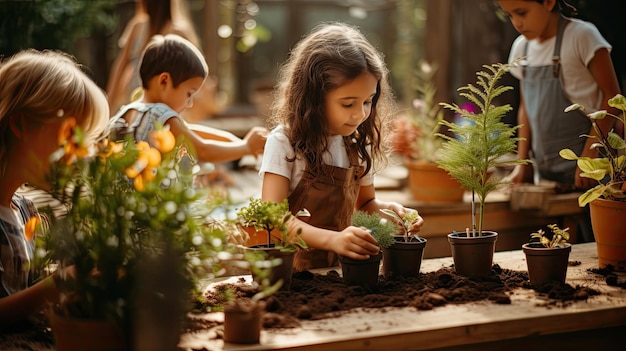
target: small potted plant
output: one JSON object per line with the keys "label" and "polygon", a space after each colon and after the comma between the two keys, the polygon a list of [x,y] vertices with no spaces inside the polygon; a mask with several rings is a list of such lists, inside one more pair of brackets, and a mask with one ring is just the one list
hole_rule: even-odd
{"label": "small potted plant", "polygon": [[[279,259],[281,262],[273,268],[270,277],[270,282],[273,284],[282,278],[283,282],[281,289],[286,290],[290,289],[294,258],[298,249],[308,249],[306,242],[300,236],[300,230],[291,233],[288,228],[288,224],[294,217],[289,209],[288,201],[286,199],[279,203],[272,201],[263,201],[258,198],[250,198],[249,204],[241,208],[237,211],[237,220],[240,226],[245,227],[250,227],[267,234],[267,244],[262,244],[246,247],[246,250],[261,250],[266,252],[269,259]],[[308,211],[302,210],[297,213],[298,217],[308,215]]]}
{"label": "small potted plant", "polygon": [[[626,99],[623,95],[619,94],[608,100],[610,106],[621,110],[621,115],[615,115],[603,110],[587,114],[595,131],[595,135],[584,135],[597,141],[590,146],[599,151],[600,158],[579,157],[571,149],[563,149],[560,153],[561,157],[570,160],[576,160],[581,171],[580,176],[596,180],[599,184],[580,195],[578,199],[579,205],[583,207],[589,204],[593,232],[597,245],[599,264],[601,268],[609,266],[618,271],[626,271],[626,238],[623,234],[626,230],[626,225],[623,220],[626,216],[626,141],[626,128],[624,128],[624,135],[620,135],[613,130],[605,134],[598,126],[596,120],[608,117],[614,118],[623,127],[626,120]],[[570,111],[580,109],[584,111],[583,105],[573,104],[565,110]]]}
{"label": "small potted plant", "polygon": [[234,296],[231,300],[226,302],[223,307],[224,315],[224,342],[240,344],[254,344],[259,343],[266,303],[264,299],[270,296],[279,290],[283,284],[283,279],[272,283],[272,269],[282,263],[275,260],[268,261],[266,252],[257,250],[245,252],[245,260],[248,264],[251,270],[252,274],[255,278],[252,283],[252,288],[257,291],[251,298]]}
{"label": "small potted plant", "polygon": [[417,211],[410,211],[401,217],[395,212],[387,209],[380,209],[381,212],[397,220],[400,225],[403,234],[399,235],[394,235],[394,243],[388,247],[382,249],[383,253],[383,274],[386,278],[395,276],[412,277],[418,276],[420,271],[423,253],[427,240],[416,234],[410,235],[409,229],[412,223],[417,219],[419,215]]}
{"label": "small potted plant", "polygon": [[[458,89],[461,95],[478,107],[478,113],[471,112],[455,104],[442,103],[441,105],[457,113],[468,121],[468,123],[458,124],[443,120],[439,123],[448,127],[454,136],[439,134],[446,140],[441,150],[437,163],[461,183],[464,188],[472,192],[471,212],[472,224],[465,231],[455,232],[448,235],[457,273],[468,275],[488,275],[491,271],[494,250],[498,233],[491,231],[485,231],[483,227],[484,209],[487,195],[506,182],[494,175],[492,170],[496,167],[527,163],[531,161],[507,157],[517,151],[517,142],[521,139],[515,136],[519,125],[511,126],[504,123],[501,118],[512,109],[510,105],[494,106],[494,99],[513,88],[509,86],[499,85],[499,81],[512,64],[496,64],[484,65],[484,70],[477,72],[477,85],[469,84]],[[476,214],[476,202],[478,202],[478,214]]]}
{"label": "small potted plant", "polygon": [[421,60],[412,80],[412,86],[417,96],[412,102],[412,106],[396,121],[396,150],[405,157],[405,164],[408,170],[408,185],[414,200],[426,202],[457,202],[463,200],[464,189],[458,181],[450,176],[448,172],[437,166],[436,161],[444,140],[438,133],[441,126],[440,122],[444,119],[443,109],[435,101],[437,91],[433,82],[433,78],[437,70],[435,66]]}
{"label": "small potted plant", "polygon": [[547,228],[551,230],[551,236],[547,236],[546,232],[542,228],[531,234],[531,241],[522,245],[523,251],[526,257],[528,272],[531,286],[538,288],[550,282],[557,282],[561,284],[565,283],[569,257],[571,250],[571,244],[566,241],[569,240],[569,228],[561,229],[555,224],[549,224]]}
{"label": "small potted plant", "polygon": [[[129,139],[119,143],[105,141],[92,148],[86,146],[81,130],[72,118],[67,118],[59,131],[60,148],[52,157],[53,161],[48,179],[53,186],[52,193],[66,211],[58,216],[49,206],[40,210],[49,220],[49,227],[37,238],[43,264],[51,263],[58,267],[57,288],[60,294],[59,301],[51,310],[50,317],[57,349],[97,349],[112,341],[111,349],[131,349],[141,341],[138,334],[149,329],[164,331],[155,338],[174,348],[178,341],[180,321],[197,287],[196,282],[203,275],[210,277],[226,236],[223,232],[204,226],[206,216],[210,211],[203,206],[194,206],[204,198],[204,193],[189,188],[179,169],[180,149],[170,131],[162,128],[150,134],[154,146]],[[153,313],[168,313],[159,325],[154,324]],[[94,334],[86,335],[86,331],[96,326],[107,328],[111,334],[94,329]],[[155,274],[154,269],[166,268]],[[71,327],[64,334],[64,326]],[[157,304],[159,309],[148,308]],[[61,274],[70,271],[74,274]]]}
{"label": "small potted plant", "polygon": [[356,260],[343,256],[339,255],[339,261],[341,265],[343,280],[346,285],[359,285],[371,290],[377,286],[381,260],[383,256],[382,249],[391,246],[394,242],[393,236],[398,230],[398,226],[393,222],[383,218],[376,212],[370,214],[364,211],[357,211],[353,216],[351,222],[353,226],[365,227],[369,229],[372,235],[376,240],[381,250],[378,255],[372,256],[368,259],[364,260]]}

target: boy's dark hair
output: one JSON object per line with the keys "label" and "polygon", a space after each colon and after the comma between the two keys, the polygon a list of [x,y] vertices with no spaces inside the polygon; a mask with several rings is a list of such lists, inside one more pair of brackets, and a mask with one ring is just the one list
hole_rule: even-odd
{"label": "boy's dark hair", "polygon": [[190,79],[198,77],[205,78],[208,74],[208,66],[200,50],[187,40],[176,34],[169,34],[167,35],[156,35],[152,37],[144,50],[140,64],[139,72],[143,88],[146,89],[151,78],[165,72],[169,73],[172,78],[174,87]]}

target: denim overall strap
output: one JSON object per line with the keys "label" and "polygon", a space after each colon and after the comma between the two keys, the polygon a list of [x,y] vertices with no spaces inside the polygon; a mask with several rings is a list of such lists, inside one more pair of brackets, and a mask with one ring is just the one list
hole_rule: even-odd
{"label": "denim overall strap", "polygon": [[[532,132],[531,148],[535,171],[535,183],[538,177],[568,185],[573,184],[575,172],[577,163],[561,158],[559,154],[560,149],[569,148],[577,154],[581,154],[586,140],[581,135],[588,133],[591,127],[591,123],[582,111],[563,112],[572,102],[566,96],[562,87],[560,64],[560,49],[564,30],[568,20],[560,16],[553,57],[553,64],[549,66],[529,67],[523,67],[523,77],[522,86],[528,118]],[[528,42],[526,42],[525,51],[525,56],[528,48]]]}

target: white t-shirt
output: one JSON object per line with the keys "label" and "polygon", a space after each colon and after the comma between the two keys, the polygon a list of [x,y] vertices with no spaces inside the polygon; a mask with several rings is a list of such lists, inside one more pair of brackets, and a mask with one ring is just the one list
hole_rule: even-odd
{"label": "white t-shirt", "polygon": [[[282,126],[279,126],[272,130],[267,139],[264,151],[261,167],[259,173],[262,177],[267,172],[283,176],[290,180],[290,194],[294,189],[301,179],[305,168],[305,161],[299,157],[293,162],[286,161],[286,158],[293,158],[294,152],[288,138],[285,134]],[[341,135],[337,135],[329,138],[329,151],[323,155],[323,159],[326,164],[349,169],[350,165],[348,154]],[[373,176],[371,171],[359,180],[359,186],[367,186],[373,184]],[[364,161],[361,165],[365,166]]]}
{"label": "white t-shirt", "polygon": [[[604,39],[596,27],[591,23],[577,19],[570,19],[564,30],[560,52],[562,85],[567,96],[571,102],[583,105],[588,112],[597,111],[600,107],[603,99],[602,94],[595,80],[587,66],[595,55],[596,51],[602,48],[612,49],[611,45]],[[528,66],[532,67],[552,65],[556,36],[541,43],[536,39],[528,41],[528,48],[526,60]],[[513,43],[509,57],[509,63],[518,58],[524,56],[524,48],[527,41],[521,34]],[[511,74],[522,81],[522,67],[512,67]]]}

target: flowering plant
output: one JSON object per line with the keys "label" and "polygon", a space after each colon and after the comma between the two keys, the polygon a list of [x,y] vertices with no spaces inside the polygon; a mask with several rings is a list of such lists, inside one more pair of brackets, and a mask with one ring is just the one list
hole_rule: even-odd
{"label": "flowering plant", "polygon": [[[136,303],[142,298],[137,295],[138,281],[145,278],[144,272],[151,269],[145,262],[168,262],[167,270],[172,272],[169,283],[180,282],[180,293],[194,292],[195,282],[201,274],[210,275],[217,270],[216,262],[225,242],[225,232],[205,224],[211,211],[201,191],[188,185],[190,180],[178,167],[185,148],[177,144],[170,130],[158,128],[150,134],[150,144],[129,139],[119,142],[103,141],[91,148],[86,147],[82,133],[72,118],[68,118],[59,132],[60,150],[53,154],[49,180],[53,187],[52,194],[61,204],[62,214],[49,207],[40,210],[50,218],[50,226],[38,240],[40,256],[44,255],[46,262],[57,264],[60,272],[75,272],[63,275],[56,283],[61,296],[57,312],[75,317],[113,320],[128,324]],[[169,301],[180,303],[180,298],[158,291],[165,305]],[[156,274],[157,279],[168,279],[162,275]],[[141,289],[145,292],[146,285],[142,283]]]}
{"label": "flowering plant", "polygon": [[396,143],[406,143],[406,150],[398,150],[412,160],[423,160],[429,162],[435,162],[437,158],[438,152],[442,146],[444,139],[437,134],[441,126],[439,122],[444,118],[443,110],[435,101],[437,90],[433,81],[434,74],[436,73],[436,67],[426,62],[421,61],[411,80],[412,87],[416,94],[416,98],[412,100],[411,107],[404,118],[399,120],[396,130]]}

